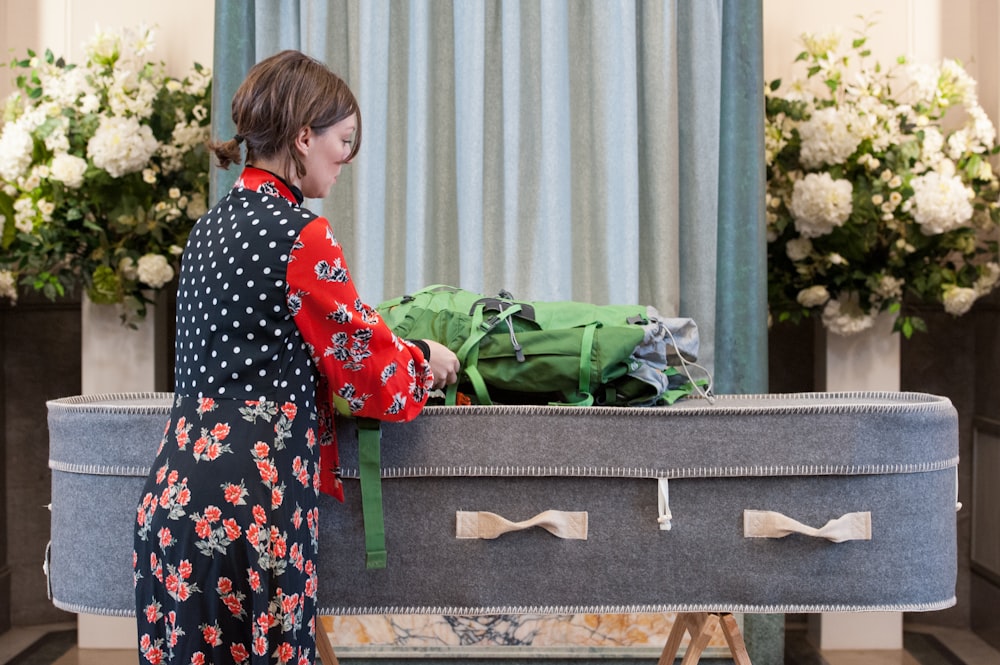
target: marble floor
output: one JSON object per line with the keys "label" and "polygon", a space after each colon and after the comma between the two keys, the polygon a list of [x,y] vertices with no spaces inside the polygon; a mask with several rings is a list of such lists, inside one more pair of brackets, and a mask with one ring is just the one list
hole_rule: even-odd
{"label": "marble floor", "polygon": [[[786,665],[1000,665],[1000,653],[970,631],[950,628],[906,624],[905,650],[895,651],[815,651],[806,639],[804,627],[789,626],[786,630]],[[125,650],[77,649],[74,645],[66,649],[67,631],[75,631],[75,623],[13,628],[0,636],[0,665],[139,665],[136,653]],[[724,659],[709,661],[714,664],[732,663]],[[345,659],[342,665],[351,665],[353,661]],[[53,636],[51,640],[42,640],[47,635]],[[62,641],[53,639],[60,634]],[[414,665],[420,661],[409,660]]]}

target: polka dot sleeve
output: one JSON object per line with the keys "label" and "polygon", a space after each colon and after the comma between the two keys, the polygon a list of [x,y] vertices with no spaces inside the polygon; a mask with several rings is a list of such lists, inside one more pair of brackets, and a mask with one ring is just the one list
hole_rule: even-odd
{"label": "polka dot sleeve", "polygon": [[297,325],[310,349],[312,359],[329,386],[330,400],[340,413],[389,421],[407,421],[418,415],[426,401],[433,379],[429,366],[418,347],[396,336],[384,323],[376,311],[361,300],[351,280],[342,250],[325,218],[320,217],[309,223],[302,231],[293,247],[287,268],[288,304]]}

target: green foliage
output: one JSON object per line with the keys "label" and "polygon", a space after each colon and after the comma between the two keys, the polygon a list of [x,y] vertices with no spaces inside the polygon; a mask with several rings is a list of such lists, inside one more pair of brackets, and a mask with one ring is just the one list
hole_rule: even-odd
{"label": "green foliage", "polygon": [[934,67],[912,65],[902,56],[890,69],[869,61],[868,20],[846,50],[837,36],[803,35],[804,50],[794,59],[800,76],[772,81],[765,86],[769,303],[774,320],[799,322],[817,314],[832,331],[848,334],[868,328],[880,311],[896,314],[895,329],[907,337],[926,328],[924,321],[905,311],[905,301],[939,302],[956,317],[969,310],[975,300],[995,288],[1000,277],[997,253],[1000,185],[992,167],[998,149],[995,129],[976,100],[975,82],[957,62],[947,60]]}
{"label": "green foliage", "polygon": [[70,65],[47,49],[41,57],[31,50],[10,63],[17,89],[5,104],[0,145],[0,296],[16,299],[18,286],[39,291],[51,298],[82,289],[96,302],[120,304],[127,324],[141,319],[156,290],[170,284],[193,221],[207,209],[209,155],[205,145],[210,132],[211,71],[196,63],[182,79],[166,76],[164,65],[143,59],[152,44],[152,31],[97,32],[87,49],[86,62]]}

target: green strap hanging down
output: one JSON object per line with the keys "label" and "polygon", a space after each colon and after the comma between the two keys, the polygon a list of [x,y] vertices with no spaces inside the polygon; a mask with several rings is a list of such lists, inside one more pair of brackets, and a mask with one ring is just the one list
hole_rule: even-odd
{"label": "green strap hanging down", "polygon": [[380,438],[381,433],[379,420],[362,418],[357,420],[359,431],[359,467],[366,552],[366,568],[371,569],[385,568],[387,564],[387,555],[385,543],[385,532],[381,482]]}

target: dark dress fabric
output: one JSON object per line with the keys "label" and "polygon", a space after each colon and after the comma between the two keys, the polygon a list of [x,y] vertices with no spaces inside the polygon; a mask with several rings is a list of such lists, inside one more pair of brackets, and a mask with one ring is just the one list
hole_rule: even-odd
{"label": "dark dress fabric", "polygon": [[293,663],[305,665],[315,660],[318,532],[318,494],[321,490],[342,498],[332,420],[334,412],[403,422],[418,415],[433,380],[421,349],[392,334],[373,309],[359,300],[341,251],[327,220],[300,207],[300,199],[283,181],[268,172],[248,167],[227,196],[196,223],[185,248],[177,296],[175,400],[137,510],[134,568],[140,663]]}

